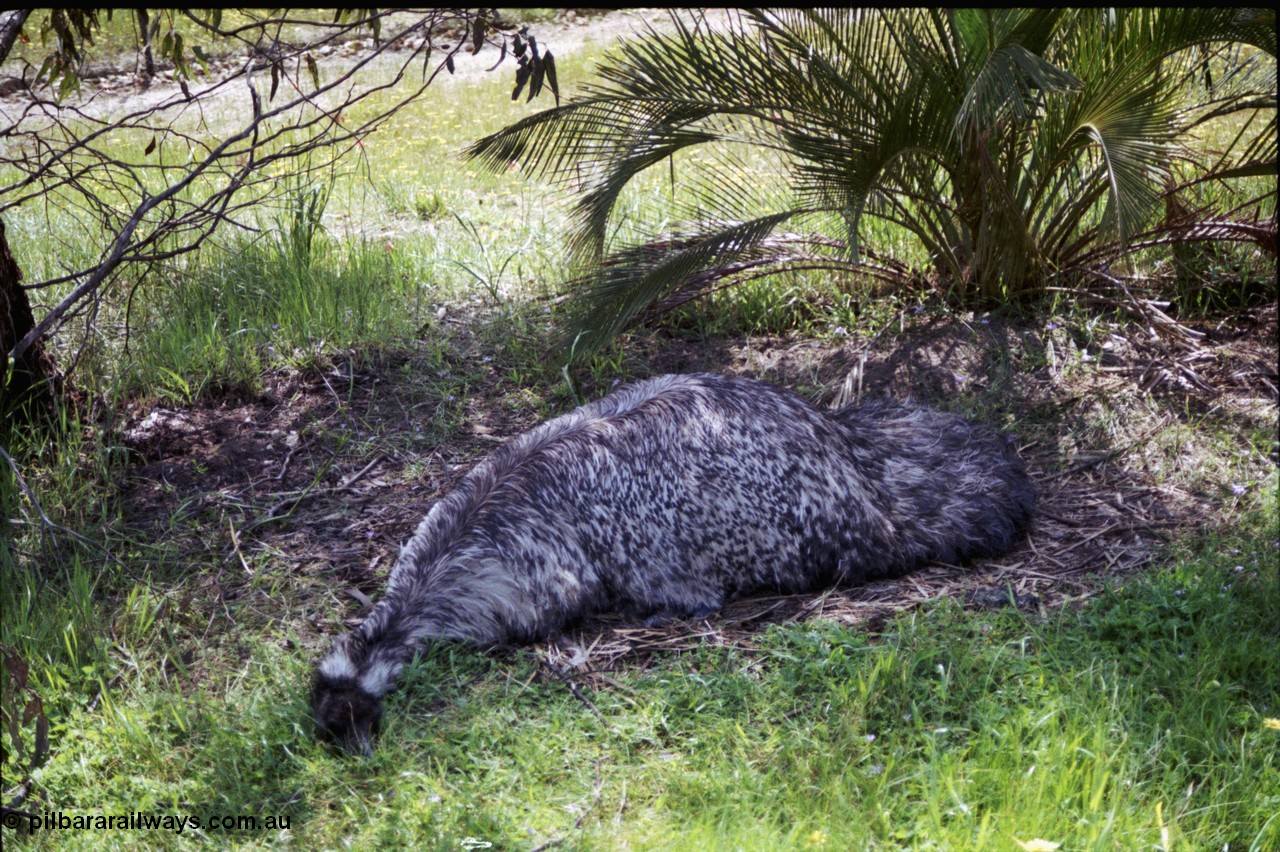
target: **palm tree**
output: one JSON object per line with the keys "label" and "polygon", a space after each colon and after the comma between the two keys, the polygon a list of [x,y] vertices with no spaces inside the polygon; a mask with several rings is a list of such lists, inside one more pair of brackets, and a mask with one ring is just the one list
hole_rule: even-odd
{"label": "palm tree", "polygon": [[[1054,278],[1114,259],[1140,234],[1150,237],[1175,173],[1172,164],[1180,133],[1212,114],[1269,106],[1269,124],[1247,135],[1216,165],[1233,176],[1275,174],[1275,13],[1239,9],[1033,10],[845,10],[745,11],[720,30],[673,15],[674,28],[624,43],[598,71],[600,80],[563,105],[534,115],[477,142],[467,153],[496,168],[520,160],[524,169],[576,187],[577,197],[569,247],[581,276],[571,283],[578,293],[570,335],[579,354],[596,349],[647,312],[672,306],[721,284],[790,267],[850,268],[886,282],[926,273],[961,296],[1016,298],[1039,291]],[[654,227],[630,244],[610,238],[624,189],[645,170],[673,166],[681,154],[681,225]],[[932,268],[912,270],[863,240],[873,219],[902,228],[925,249]],[[1242,43],[1256,48],[1225,62],[1231,96],[1201,83],[1215,46]],[[1209,236],[1249,239],[1224,225]],[[758,166],[774,163],[782,186]],[[1274,201],[1269,229],[1274,253]],[[1200,97],[1186,101],[1194,83]]]}

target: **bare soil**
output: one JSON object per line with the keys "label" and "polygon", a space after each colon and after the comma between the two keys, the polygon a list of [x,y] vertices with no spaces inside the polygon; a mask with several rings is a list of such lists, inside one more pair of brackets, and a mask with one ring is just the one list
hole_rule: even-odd
{"label": "bare soil", "polygon": [[[1277,425],[1277,306],[1270,304],[1203,327],[1194,344],[1166,341],[1138,323],[1112,325],[1104,343],[1076,344],[1080,332],[995,317],[900,317],[900,324],[873,338],[854,335],[835,345],[802,338],[748,337],[688,341],[661,330],[635,337],[626,369],[632,376],[705,370],[760,377],[799,391],[821,405],[883,395],[965,410],[997,426],[1013,424],[1017,443],[1041,492],[1038,518],[1025,544],[1002,557],[963,566],[936,564],[894,580],[812,594],[739,600],[709,621],[645,628],[612,615],[590,619],[540,648],[549,663],[587,675],[648,658],[651,651],[688,649],[703,643],[750,645],[757,630],[770,623],[818,617],[874,630],[895,612],[948,596],[976,609],[1010,605],[1033,611],[1085,599],[1107,583],[1149,568],[1170,537],[1213,527],[1229,509],[1230,484],[1214,479],[1193,440],[1170,439],[1180,423],[1210,424],[1240,435]],[[270,375],[259,399],[219,401],[183,409],[135,407],[123,432],[136,460],[122,489],[126,524],[159,537],[189,521],[203,530],[200,546],[223,555],[216,593],[231,596],[266,567],[293,589],[282,597],[308,613],[316,649],[326,642],[335,609],[353,626],[381,592],[399,548],[431,505],[487,452],[552,413],[572,407],[555,381],[520,383],[484,347],[492,337],[464,327],[445,343],[453,359],[443,372],[423,349],[370,355],[309,372],[283,371]],[[468,377],[463,400],[442,400],[429,380],[451,370]],[[1276,460],[1252,460],[1262,476]],[[448,405],[455,419],[442,421],[435,415]],[[1109,428],[1096,422],[1104,410],[1112,412]],[[595,397],[609,388],[587,386],[582,393]]]}
{"label": "bare soil", "polygon": [[[947,596],[973,607],[1053,608],[1088,597],[1109,582],[1149,568],[1170,537],[1216,525],[1230,511],[1231,487],[1194,439],[1177,440],[1180,423],[1238,436],[1238,451],[1255,470],[1280,462],[1280,450],[1261,460],[1244,435],[1277,427],[1277,309],[1273,300],[1217,321],[1186,324],[1190,337],[1135,320],[1085,329],[997,317],[905,315],[884,333],[822,342],[797,336],[690,339],[662,330],[634,337],[624,371],[633,376],[706,370],[765,378],[828,406],[883,395],[962,410],[1002,428],[1010,426],[1041,492],[1039,516],[1025,544],[1007,555],[966,566],[933,565],[898,579],[814,594],[737,600],[709,622],[644,629],[611,615],[589,620],[540,648],[550,662],[586,673],[606,671],[619,660],[645,660],[649,652],[713,643],[749,645],[762,624],[817,617],[874,629],[894,612]],[[120,432],[134,459],[121,488],[124,527],[189,548],[191,566],[210,574],[208,589],[223,601],[239,594],[268,575],[285,589],[270,601],[311,625],[305,640],[319,649],[333,632],[332,612],[357,624],[369,599],[379,596],[399,548],[431,505],[493,447],[570,405],[554,371],[526,380],[489,347],[484,318],[471,317],[441,339],[423,340],[419,348],[334,361],[320,370],[273,372],[255,399],[228,398],[181,409],[134,403]],[[562,56],[667,20],[662,10],[633,10],[539,27],[540,42]],[[159,77],[146,92],[134,88],[131,69],[117,69],[86,80],[83,99],[106,111],[136,109],[176,95],[178,89]],[[458,75],[482,73],[494,60],[487,52],[457,63]],[[465,392],[442,391],[442,372],[466,377]],[[17,91],[0,102],[0,114],[24,108],[26,95]],[[320,62],[342,62],[365,47],[353,43]],[[586,383],[581,392],[593,398],[609,390]],[[223,628],[235,627],[229,610]]]}

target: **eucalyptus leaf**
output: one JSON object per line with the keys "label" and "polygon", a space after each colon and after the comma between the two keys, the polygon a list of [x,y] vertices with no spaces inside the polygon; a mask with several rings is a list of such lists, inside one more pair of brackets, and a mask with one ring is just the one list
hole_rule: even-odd
{"label": "eucalyptus leaf", "polygon": [[313,56],[309,53],[304,55],[304,60],[312,81],[314,89],[319,90],[321,86],[318,68],[317,64]]}

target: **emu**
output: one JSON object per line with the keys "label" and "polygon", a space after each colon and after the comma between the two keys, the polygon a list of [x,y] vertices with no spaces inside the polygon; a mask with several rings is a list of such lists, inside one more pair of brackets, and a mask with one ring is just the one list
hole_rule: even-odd
{"label": "emu", "polygon": [[357,629],[337,641],[315,670],[312,699],[318,734],[352,752],[369,754],[382,722],[382,700],[423,642],[439,639],[490,645],[538,640],[591,613],[617,609],[656,624],[668,619],[711,615],[729,599],[764,591],[790,593],[893,576],[929,560],[954,561],[1002,552],[1012,546],[1030,522],[1037,497],[1022,463],[1001,435],[957,416],[881,401],[828,412],[766,382],[710,374],[662,375],[640,381],[519,435],[481,462],[431,509],[399,556],[385,595]]}

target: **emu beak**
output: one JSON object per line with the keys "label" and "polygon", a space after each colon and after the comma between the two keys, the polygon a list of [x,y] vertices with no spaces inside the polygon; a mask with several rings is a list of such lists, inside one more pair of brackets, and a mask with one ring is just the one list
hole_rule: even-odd
{"label": "emu beak", "polygon": [[357,756],[367,760],[373,757],[373,740],[372,731],[366,726],[359,726],[350,731],[348,735],[341,742],[342,749],[352,756]]}

